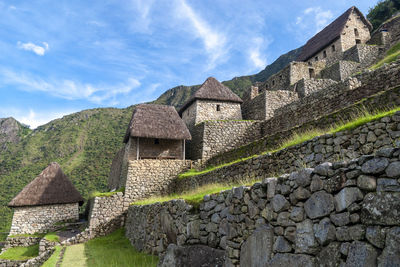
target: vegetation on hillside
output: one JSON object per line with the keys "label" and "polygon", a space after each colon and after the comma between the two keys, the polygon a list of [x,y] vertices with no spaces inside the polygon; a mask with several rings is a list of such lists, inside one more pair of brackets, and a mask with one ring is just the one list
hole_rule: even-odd
{"label": "vegetation on hillside", "polygon": [[12,210],[6,207],[7,203],[25,186],[41,172],[51,162],[55,161],[59,163],[64,171],[70,178],[81,194],[87,199],[92,191],[105,191],[112,160],[115,154],[122,145],[122,140],[131,116],[132,107],[124,109],[98,109],[88,110],[66,116],[39,127],[24,138],[17,144],[8,147],[0,152],[0,232],[8,232],[12,214]]}
{"label": "vegetation on hillside", "polygon": [[400,0],[385,0],[383,1],[381,0],[377,5],[370,9],[368,15],[367,13],[367,18],[371,23],[373,26],[374,30],[378,28],[382,23],[390,18],[395,14],[400,11]]}

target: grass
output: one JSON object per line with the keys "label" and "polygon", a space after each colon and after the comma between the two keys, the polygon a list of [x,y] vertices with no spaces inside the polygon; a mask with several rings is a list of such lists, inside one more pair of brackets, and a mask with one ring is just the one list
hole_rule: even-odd
{"label": "grass", "polygon": [[92,267],[128,266],[145,267],[157,266],[158,262],[158,257],[138,252],[132,246],[129,241],[124,235],[124,229],[120,229],[106,236],[93,239],[85,243],[85,254],[87,258],[87,266]]}
{"label": "grass", "polygon": [[123,187],[115,191],[111,192],[101,192],[95,191],[90,194],[91,198],[98,197],[110,197],[114,195],[119,192],[123,192],[125,191],[125,187]]}
{"label": "grass", "polygon": [[[400,111],[400,106],[390,110],[384,110],[373,112],[368,112],[366,109],[360,110],[359,114],[349,121],[340,123],[333,126],[329,129],[315,129],[304,132],[299,133],[295,133],[289,138],[283,141],[277,148],[263,152],[261,155],[264,155],[270,153],[274,153],[289,147],[297,145],[321,135],[328,134],[332,134],[346,130],[350,130],[365,124],[372,121],[377,120],[384,117],[392,115],[398,111]],[[210,166],[203,170],[191,169],[183,173],[178,176],[179,179],[183,179],[188,177],[195,176],[203,174],[228,166],[256,157],[261,156],[257,154],[245,158],[241,158],[231,162],[226,163],[216,166]]]}
{"label": "grass", "polygon": [[41,233],[36,233],[34,234],[20,234],[12,235],[8,236],[11,238],[20,237],[40,237],[40,238],[44,237],[45,234]]}
{"label": "grass", "polygon": [[39,244],[37,244],[32,246],[26,247],[15,247],[7,249],[5,252],[0,255],[0,259],[13,260],[27,260],[35,257],[38,256],[39,248]]}
{"label": "grass", "polygon": [[169,201],[175,199],[183,199],[188,203],[196,207],[201,203],[205,195],[209,195],[221,192],[222,191],[231,189],[234,186],[239,184],[208,184],[197,188],[189,192],[181,194],[173,194],[166,196],[153,197],[143,200],[132,203],[132,205],[146,205],[155,203],[160,202],[164,202]]}
{"label": "grass", "polygon": [[56,245],[55,250],[48,260],[41,266],[43,267],[55,267],[58,261],[62,248],[61,246],[57,246]]}
{"label": "grass", "polygon": [[85,254],[85,245],[83,244],[74,244],[76,245],[69,246],[66,248],[61,265],[61,267],[76,267],[74,266],[86,267],[87,265],[87,260]]}
{"label": "grass", "polygon": [[54,232],[50,232],[48,233],[43,237],[47,240],[53,242],[60,242],[59,236]]}
{"label": "grass", "polygon": [[374,70],[379,68],[386,63],[387,64],[392,62],[396,60],[400,57],[400,42],[391,47],[386,53],[385,57],[374,65],[369,68],[372,70]]}

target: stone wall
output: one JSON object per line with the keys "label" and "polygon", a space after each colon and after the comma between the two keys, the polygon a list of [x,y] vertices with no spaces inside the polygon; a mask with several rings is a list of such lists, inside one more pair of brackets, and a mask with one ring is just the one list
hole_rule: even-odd
{"label": "stone wall", "polygon": [[238,187],[209,196],[205,196],[198,211],[182,201],[173,201],[144,206],[131,206],[128,211],[126,229],[126,235],[137,249],[162,255],[168,244],[174,243],[183,246],[190,246],[194,244],[202,244],[225,251],[227,266],[296,266],[365,266],[392,266],[400,261],[400,215],[395,211],[400,209],[400,149],[387,148],[379,150],[375,156],[366,156],[348,161],[336,163],[323,163],[312,169],[305,169],[275,178],[268,178],[250,187]]}
{"label": "stone wall", "polygon": [[174,159],[183,159],[183,140],[162,139],[146,138],[133,138],[131,137],[128,143],[129,147],[128,158],[130,160],[136,160],[138,155],[137,152],[139,145],[139,159],[154,159],[158,158],[161,159],[165,158]]}
{"label": "stone wall", "polygon": [[127,179],[125,189],[124,202],[130,203],[135,200],[138,200],[146,198],[150,196],[157,195],[167,194],[171,192],[172,183],[179,173],[183,172],[191,166],[191,161],[175,160],[135,160],[133,161],[129,161]]}
{"label": "stone wall", "polygon": [[351,76],[357,68],[357,66],[360,64],[354,61],[347,61],[341,60],[337,62],[328,67],[321,71],[321,78],[326,79],[331,79],[337,81],[342,81]]}
{"label": "stone wall", "polygon": [[204,161],[214,156],[225,152],[253,141],[254,140],[261,138],[261,128],[259,122],[249,121],[207,121],[197,125],[192,131],[192,140],[188,145],[189,155],[192,160],[201,159]]}
{"label": "stone wall", "polygon": [[[377,37],[374,38],[375,35],[380,35],[381,33],[379,32],[383,31],[387,41],[387,43],[384,43],[386,47],[390,47],[400,41],[400,15],[389,20],[385,23],[380,26],[373,34],[373,41]],[[380,44],[378,43],[371,43],[374,44]]]}
{"label": "stone wall", "polygon": [[[330,79],[302,79],[293,86],[293,90],[298,93],[299,98],[302,98],[311,94],[315,92],[323,89],[337,83],[334,80]],[[294,101],[297,100],[296,98]],[[287,102],[285,105],[288,104]]]}
{"label": "stone wall", "polygon": [[[124,222],[123,220],[116,222],[113,220],[120,216],[126,210],[128,206],[124,200],[124,196],[122,192],[117,192],[111,196],[101,197],[96,197],[90,201],[90,211],[88,219],[89,223],[88,229],[91,231],[96,231],[99,229],[110,232],[121,227]],[[110,221],[114,221],[115,223],[111,226],[106,229],[100,228],[98,226],[104,225],[108,225]],[[98,235],[101,233],[92,233]],[[113,229],[107,229],[111,227]]]}
{"label": "stone wall", "polygon": [[[359,39],[361,44],[365,44],[370,38],[370,33],[368,27],[364,24],[360,18],[357,13],[353,12],[350,16],[341,34],[340,40],[341,40],[342,47],[343,51],[345,51],[357,44],[355,40]],[[355,30],[357,28],[358,36],[356,35]]]}
{"label": "stone wall", "polygon": [[[248,120],[265,120],[266,116],[266,95],[265,90],[259,89],[257,89],[261,91],[259,94],[252,98],[245,99],[242,105],[242,113],[243,119]],[[253,86],[252,88],[249,90],[253,90]]]}
{"label": "stone wall", "polygon": [[331,113],[349,106],[367,97],[399,85],[400,81],[398,78],[400,75],[400,60],[385,66],[374,71],[366,71],[352,77],[342,82],[323,89],[276,110],[274,117],[267,121],[263,122],[263,131],[264,135],[270,135],[281,131],[285,131],[298,125],[300,125],[319,118]]}
{"label": "stone wall", "polygon": [[39,243],[42,238],[43,237],[27,236],[8,236],[6,240],[5,246],[4,246],[3,250],[13,247],[26,247],[34,245]]}
{"label": "stone wall", "polygon": [[182,114],[182,118],[191,132],[194,126],[202,122],[210,120],[242,120],[241,103],[234,103],[221,101],[207,100],[197,100],[189,106]]}
{"label": "stone wall", "polygon": [[304,167],[304,166],[313,167],[322,162],[327,161],[336,162],[334,161],[352,159],[360,156],[372,153],[378,149],[390,146],[400,138],[400,111],[396,115],[385,117],[381,119],[358,127],[352,130],[319,136],[307,142],[284,149],[272,154],[266,154],[256,157],[200,175],[183,178],[177,181],[175,192],[183,192],[206,184],[215,183],[235,183],[247,180],[266,178],[278,174],[291,172]]}
{"label": "stone wall", "polygon": [[395,87],[366,98],[350,106],[317,119],[309,121],[285,131],[281,131],[270,135],[263,133],[264,137],[249,144],[224,153],[223,155],[218,155],[208,160],[207,164],[214,166],[233,161],[241,158],[245,158],[256,154],[260,154],[266,151],[274,150],[280,146],[283,140],[290,138],[293,134],[316,130],[314,129],[328,130],[332,127],[346,121],[350,121],[355,117],[359,116],[361,111],[373,113],[377,110],[388,110],[400,106],[400,87]]}
{"label": "stone wall", "polygon": [[344,60],[348,61],[352,61],[360,63],[361,64],[357,67],[360,69],[368,67],[378,60],[377,59],[381,57],[383,53],[384,48],[382,46],[372,45],[363,44],[359,44],[344,52],[343,59]]}
{"label": "stone wall", "polygon": [[333,63],[342,58],[343,54],[342,44],[340,38],[334,41],[319,52],[309,59],[308,59],[307,63],[314,63],[323,61],[328,65],[332,64]]}
{"label": "stone wall", "polygon": [[46,205],[40,206],[22,207],[18,207],[14,208],[14,212],[11,229],[10,230],[10,235],[23,234],[27,234],[42,233],[50,231],[55,227],[54,223],[59,222],[73,220],[79,220],[79,207],[77,202],[72,204],[64,204]]}

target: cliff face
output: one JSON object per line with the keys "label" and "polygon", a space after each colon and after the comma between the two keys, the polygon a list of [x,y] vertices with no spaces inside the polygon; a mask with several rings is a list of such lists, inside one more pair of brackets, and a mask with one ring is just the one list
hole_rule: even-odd
{"label": "cliff face", "polygon": [[27,127],[19,123],[18,121],[11,117],[7,118],[0,118],[0,151],[1,151],[7,147],[7,143],[10,143],[15,144],[19,143],[24,133],[30,131]]}

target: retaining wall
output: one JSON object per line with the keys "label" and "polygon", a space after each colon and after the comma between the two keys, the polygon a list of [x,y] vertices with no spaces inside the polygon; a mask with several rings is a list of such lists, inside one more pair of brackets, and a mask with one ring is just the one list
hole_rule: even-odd
{"label": "retaining wall", "polygon": [[257,178],[265,178],[278,174],[291,172],[306,166],[313,167],[322,162],[329,161],[347,160],[372,153],[378,149],[390,146],[397,141],[400,136],[400,111],[394,115],[385,117],[358,127],[354,129],[333,134],[322,135],[311,140],[282,150],[272,154],[263,155],[256,157],[200,175],[188,177],[176,180],[175,192],[182,192],[210,183],[232,183]]}
{"label": "retaining wall", "polygon": [[[400,263],[400,213],[396,212],[400,209],[400,148],[387,148],[379,150],[375,156],[366,156],[356,159],[338,163],[325,163],[318,165],[313,169],[305,169],[275,178],[268,178],[250,187],[240,187],[209,196],[205,196],[198,211],[182,201],[173,201],[143,206],[129,206],[126,226],[126,235],[137,249],[163,255],[169,243],[189,247],[194,244],[202,244],[225,251],[225,266],[285,266],[393,266]],[[165,255],[164,259],[171,260],[171,257],[185,257],[185,255]],[[259,178],[265,177],[260,173]]]}

